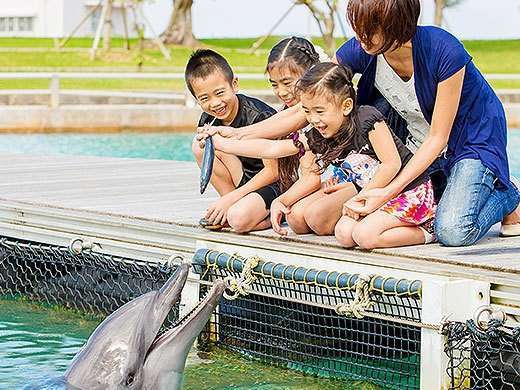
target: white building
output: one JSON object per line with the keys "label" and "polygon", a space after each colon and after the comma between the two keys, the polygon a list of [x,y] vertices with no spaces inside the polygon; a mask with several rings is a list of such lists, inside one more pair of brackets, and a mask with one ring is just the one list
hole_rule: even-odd
{"label": "white building", "polygon": [[[74,35],[81,37],[90,37],[94,35],[98,24],[101,12],[100,0],[0,0],[0,37],[64,37],[70,33],[97,7],[96,11],[85,20],[81,27]],[[111,19],[113,36],[124,36],[123,2],[114,1]],[[127,23],[129,35],[135,36],[133,12],[129,9],[127,13]]]}

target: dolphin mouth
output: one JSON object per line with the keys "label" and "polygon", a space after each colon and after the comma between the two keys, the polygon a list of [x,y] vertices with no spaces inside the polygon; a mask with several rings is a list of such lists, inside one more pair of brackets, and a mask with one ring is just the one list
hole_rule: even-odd
{"label": "dolphin mouth", "polygon": [[212,287],[191,311],[183,317],[171,328],[157,335],[155,339],[148,350],[148,354],[159,345],[168,341],[174,338],[193,324],[193,327],[198,328],[202,328],[207,322],[211,314],[219,302],[223,294],[226,287],[225,281],[217,280]]}

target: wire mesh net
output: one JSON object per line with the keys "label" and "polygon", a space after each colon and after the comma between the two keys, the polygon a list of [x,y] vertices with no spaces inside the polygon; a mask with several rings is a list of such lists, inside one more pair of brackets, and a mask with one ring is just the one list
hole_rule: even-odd
{"label": "wire mesh net", "polygon": [[[248,294],[236,300],[222,300],[214,321],[205,331],[205,338],[212,339],[222,346],[259,360],[280,365],[318,376],[369,381],[388,389],[419,389],[421,331],[419,326],[421,305],[420,289],[411,294],[384,294],[384,289],[371,293],[372,305],[363,318],[351,318],[338,314],[334,308],[338,305],[352,303],[355,298],[354,283],[350,287],[348,281],[356,280],[356,275],[332,275],[328,272],[301,269],[302,280],[309,275],[321,275],[313,279],[322,283],[297,282],[298,272],[282,264],[262,263],[253,270],[257,278]],[[218,279],[239,278],[244,260],[237,256],[222,256],[199,252],[194,257],[195,271],[201,274],[201,278],[210,282]],[[386,318],[371,318],[370,313],[380,315]],[[391,320],[403,319],[406,324]],[[288,272],[281,272],[282,267]],[[268,274],[261,274],[269,269]]]}
{"label": "wire mesh net", "polygon": [[473,319],[463,323],[457,322],[449,323],[444,330],[444,334],[448,337],[445,346],[445,351],[449,358],[449,362],[447,372],[451,379],[451,389],[466,389],[507,390],[520,389],[520,327],[514,329],[502,326],[501,322],[491,319],[486,329],[477,326]]}
{"label": "wire mesh net", "polygon": [[[107,315],[134,298],[147,292],[159,289],[177,268],[173,265],[138,260],[86,251],[75,255],[66,247],[45,244],[4,237],[0,237],[0,297],[23,297],[53,305],[57,305],[81,311],[82,313]],[[172,325],[178,318],[179,308],[177,303],[170,313],[164,326]]]}

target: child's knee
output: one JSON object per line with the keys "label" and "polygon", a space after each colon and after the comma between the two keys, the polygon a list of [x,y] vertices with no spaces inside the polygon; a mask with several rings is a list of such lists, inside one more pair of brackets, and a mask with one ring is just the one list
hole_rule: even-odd
{"label": "child's knee", "polygon": [[228,209],[227,218],[228,223],[233,230],[238,233],[248,233],[251,229],[251,224],[250,213],[247,212],[247,209],[232,206]]}
{"label": "child's knee", "polygon": [[307,209],[304,213],[304,218],[306,223],[315,234],[320,235],[329,235],[332,233],[330,223],[324,214],[320,209],[315,207],[316,208],[311,208]]}
{"label": "child's knee", "polygon": [[344,224],[340,222],[336,225],[334,230],[334,234],[338,242],[344,247],[349,248],[354,246],[357,244],[353,241],[352,234],[352,226],[350,225]]}
{"label": "child's knee", "polygon": [[309,232],[309,228],[305,221],[303,208],[297,207],[293,209],[292,208],[290,213],[286,215],[286,220],[289,226],[294,233],[299,234],[304,234]]}
{"label": "child's knee", "polygon": [[353,229],[352,234],[352,238],[359,247],[363,249],[368,249],[368,250],[377,248],[379,243],[379,234],[375,233],[373,227],[371,227],[367,224],[360,223]]}
{"label": "child's knee", "polygon": [[196,160],[202,160],[203,153],[204,149],[200,147],[199,141],[195,138],[194,138],[191,146],[192,152]]}

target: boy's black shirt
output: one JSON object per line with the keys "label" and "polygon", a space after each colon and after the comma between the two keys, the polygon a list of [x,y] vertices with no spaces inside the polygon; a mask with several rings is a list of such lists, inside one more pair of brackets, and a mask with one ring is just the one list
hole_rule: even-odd
{"label": "boy's black shirt", "polygon": [[[260,100],[255,98],[240,94],[237,94],[239,108],[236,116],[232,123],[228,126],[235,128],[239,128],[259,122],[273,115],[277,111]],[[264,167],[262,160],[260,159],[239,156],[244,172],[242,182],[248,181]],[[198,125],[200,127],[213,121],[214,117],[204,112],[200,117]],[[217,118],[213,124],[215,126],[221,126],[222,122]]]}

